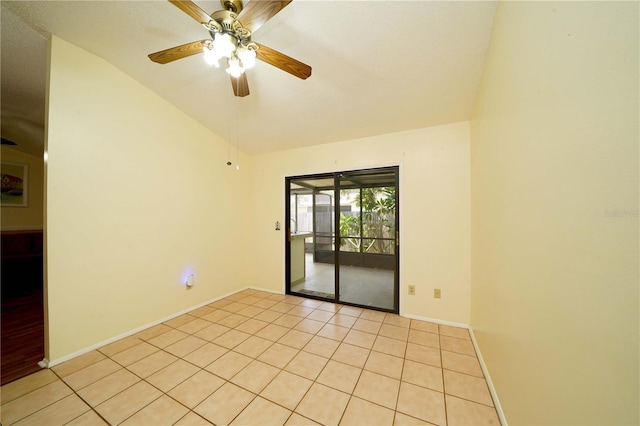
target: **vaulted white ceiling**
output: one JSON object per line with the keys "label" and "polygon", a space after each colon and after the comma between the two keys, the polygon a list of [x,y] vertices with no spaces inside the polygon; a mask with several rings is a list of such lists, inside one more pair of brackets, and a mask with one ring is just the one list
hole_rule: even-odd
{"label": "vaulted white ceiling", "polygon": [[[308,80],[301,80],[260,61],[247,73],[251,95],[244,98],[234,98],[226,71],[206,66],[201,54],[164,65],[153,63],[146,57],[149,53],[209,37],[208,31],[168,1],[10,1],[2,0],[2,136],[17,141],[27,152],[41,146],[43,135],[47,38],[53,34],[108,61],[225,139],[238,144],[241,150],[253,154],[357,138],[466,120],[470,117],[490,39],[496,2],[448,1],[319,1],[295,0],[253,34],[254,40],[310,65],[314,70]],[[195,0],[196,4],[209,13],[221,9],[219,1]]]}

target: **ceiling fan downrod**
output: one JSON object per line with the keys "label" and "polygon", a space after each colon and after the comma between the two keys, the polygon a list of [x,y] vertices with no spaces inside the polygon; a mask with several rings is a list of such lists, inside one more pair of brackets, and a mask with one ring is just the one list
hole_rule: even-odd
{"label": "ceiling fan downrod", "polygon": [[220,2],[223,8],[236,14],[239,14],[243,9],[243,2],[240,0],[221,0]]}

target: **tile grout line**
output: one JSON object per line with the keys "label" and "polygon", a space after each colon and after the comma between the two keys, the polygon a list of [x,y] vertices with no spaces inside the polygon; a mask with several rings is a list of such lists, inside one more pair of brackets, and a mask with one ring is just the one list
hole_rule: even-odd
{"label": "tile grout line", "polygon": [[444,365],[442,353],[442,343],[441,339],[442,335],[440,331],[440,325],[437,326],[438,332],[438,338],[440,358],[441,370],[443,393],[444,412],[445,418],[445,423],[447,426],[449,422],[447,408],[447,400],[446,396],[447,396],[445,384],[444,373]]}
{"label": "tile grout line", "polygon": [[[400,397],[400,393],[402,385],[402,379],[404,375],[404,371],[406,363],[406,356],[408,348],[408,334],[407,336],[407,343],[405,344],[405,348],[403,354],[402,363],[402,367],[400,375],[400,384],[398,389],[398,393],[396,397],[394,412],[394,425],[395,423],[398,411],[398,405]],[[411,321],[410,319],[409,325],[411,325]]]}
{"label": "tile grout line", "polygon": [[[347,403],[340,417],[338,424],[340,424],[342,421],[349,405],[354,396],[354,392],[355,392],[364,372],[364,368],[371,354],[371,350],[370,349],[367,358],[364,362],[357,379],[347,401]],[[350,328],[350,330],[353,330],[353,326],[357,321],[356,319]],[[346,338],[349,333],[347,333],[343,339]],[[395,413],[394,416],[395,418]]]}
{"label": "tile grout line", "polygon": [[[96,411],[92,405],[90,404],[69,385],[65,382],[63,378],[54,371],[52,371],[58,378],[61,382],[65,384],[77,397],[88,406],[91,412],[92,411],[107,424],[110,424],[100,413]],[[68,423],[84,415],[89,411],[87,411],[69,422],[66,423]]]}

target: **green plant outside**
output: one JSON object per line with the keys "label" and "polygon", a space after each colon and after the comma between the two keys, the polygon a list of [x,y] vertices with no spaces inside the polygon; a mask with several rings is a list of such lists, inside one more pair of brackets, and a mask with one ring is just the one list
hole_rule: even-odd
{"label": "green plant outside", "polygon": [[361,188],[356,198],[356,204],[361,211],[348,214],[341,213],[339,226],[341,239],[341,249],[345,251],[367,253],[394,254],[395,242],[395,218],[396,204],[395,187],[369,187]]}

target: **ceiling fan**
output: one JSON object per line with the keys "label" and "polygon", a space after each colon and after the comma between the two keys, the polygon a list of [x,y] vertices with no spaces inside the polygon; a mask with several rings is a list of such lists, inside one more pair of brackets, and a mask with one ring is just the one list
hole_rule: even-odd
{"label": "ceiling fan", "polygon": [[311,67],[286,55],[261,44],[252,41],[252,33],[259,29],[262,25],[289,4],[293,0],[250,0],[244,8],[243,0],[220,0],[223,8],[209,15],[190,0],[167,0],[201,24],[209,31],[212,38],[189,43],[164,50],[148,55],[153,62],[163,64],[204,52],[206,62],[219,67],[218,61],[226,59],[233,89],[235,96],[242,97],[250,95],[245,71],[255,63],[255,59],[261,60],[301,79],[307,79],[311,74]]}

